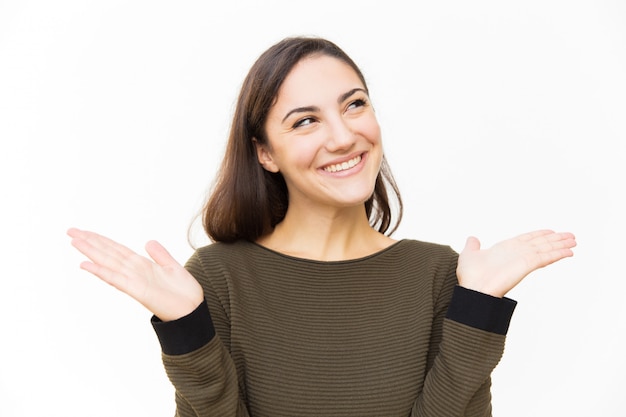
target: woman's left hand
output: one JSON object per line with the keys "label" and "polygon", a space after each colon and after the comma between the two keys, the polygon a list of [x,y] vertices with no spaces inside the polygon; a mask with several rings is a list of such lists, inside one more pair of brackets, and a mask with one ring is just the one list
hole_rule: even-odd
{"label": "woman's left hand", "polygon": [[468,237],[464,250],[460,253],[457,270],[457,275],[460,286],[501,298],[525,277],[534,270],[544,267],[564,258],[573,256],[572,248],[576,246],[575,236],[570,233],[556,233],[550,230],[538,230],[515,237],[498,243],[489,249],[481,249],[479,240],[474,237]]}

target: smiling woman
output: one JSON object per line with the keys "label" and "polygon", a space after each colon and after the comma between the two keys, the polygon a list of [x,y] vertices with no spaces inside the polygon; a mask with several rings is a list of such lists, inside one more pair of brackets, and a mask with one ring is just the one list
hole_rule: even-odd
{"label": "smiling woman", "polygon": [[[365,256],[384,248],[394,242],[370,227],[364,203],[372,197],[382,161],[383,154],[380,129],[368,97],[366,87],[352,67],[343,61],[324,55],[314,55],[300,61],[291,71],[279,91],[276,102],[269,112],[265,125],[266,143],[255,142],[260,163],[269,172],[282,174],[288,190],[287,212],[271,233],[264,236],[260,241],[264,246],[311,259],[334,260]],[[332,237],[316,248],[308,237],[321,232]],[[351,231],[347,236],[340,235],[339,231]]]}
{"label": "smiling woman", "polygon": [[[344,141],[353,142],[364,133],[354,129],[366,129],[367,137],[378,141],[376,158],[381,158],[380,131],[369,100],[366,82],[359,68],[348,55],[336,45],[323,39],[311,38],[297,38],[281,41],[262,54],[252,67],[243,84],[233,119],[226,152],[213,193],[205,208],[204,225],[207,233],[214,241],[231,242],[242,238],[253,241],[265,236],[284,220],[288,207],[291,216],[296,213],[292,198],[298,189],[289,189],[287,181],[296,182],[296,176],[285,175],[285,170],[298,170],[312,152],[317,152],[315,163],[330,165],[341,164],[356,157],[354,143],[348,143],[349,149],[346,153]],[[380,233],[393,232],[401,218],[402,205],[399,192],[383,155],[377,166],[369,164],[376,172],[373,192],[369,191],[365,199],[365,212],[371,223]],[[285,166],[278,166],[281,157],[289,152],[293,153],[292,162]],[[388,191],[396,201],[399,212],[393,216]],[[322,154],[314,149],[320,147],[323,140],[326,151]],[[324,184],[316,184],[317,191]]]}
{"label": "smiling woman", "polygon": [[[475,237],[470,237],[460,255],[444,245],[407,239],[396,241],[391,236],[401,216],[401,199],[384,156],[380,130],[363,76],[356,65],[338,46],[323,38],[287,38],[264,51],[248,73],[238,100],[222,168],[204,212],[205,230],[214,243],[197,250],[183,268],[155,241],[145,246],[152,261],[96,233],[71,229],[72,244],[91,260],[80,266],[136,299],[154,314],[152,322],[162,347],[164,366],[176,392],[177,416],[409,416],[491,416],[491,374],[502,354],[508,327],[516,302],[504,296],[532,271],[573,255],[575,236],[543,229],[507,239],[484,251]],[[397,199],[400,213],[392,213],[390,197]]]}

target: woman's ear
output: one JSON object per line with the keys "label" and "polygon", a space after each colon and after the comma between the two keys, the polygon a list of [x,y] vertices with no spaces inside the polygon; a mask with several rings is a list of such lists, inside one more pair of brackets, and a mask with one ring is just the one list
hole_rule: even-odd
{"label": "woman's ear", "polygon": [[273,160],[271,153],[268,147],[268,145],[259,143],[254,137],[253,141],[256,148],[257,156],[259,162],[267,171],[275,173],[280,172],[278,167]]}

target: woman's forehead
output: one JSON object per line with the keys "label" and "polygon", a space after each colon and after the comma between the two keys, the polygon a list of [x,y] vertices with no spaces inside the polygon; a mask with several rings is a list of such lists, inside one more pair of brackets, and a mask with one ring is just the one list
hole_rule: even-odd
{"label": "woman's forehead", "polygon": [[286,77],[278,92],[276,103],[285,102],[299,102],[303,100],[328,99],[334,99],[346,91],[356,88],[365,88],[357,72],[349,65],[340,59],[326,55],[315,55],[303,59],[296,64]]}

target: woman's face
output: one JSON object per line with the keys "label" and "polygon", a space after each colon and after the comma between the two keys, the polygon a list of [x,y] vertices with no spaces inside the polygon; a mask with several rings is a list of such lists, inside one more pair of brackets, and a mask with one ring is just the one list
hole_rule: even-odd
{"label": "woman's face", "polygon": [[287,185],[289,194],[289,210],[299,206],[309,209],[318,206],[347,207],[362,204],[372,195],[383,155],[380,129],[363,83],[351,67],[338,59],[323,54],[302,59],[291,71],[280,88],[276,102],[269,112],[265,127],[269,144],[263,145],[257,144],[258,158],[266,170],[282,173]]}

